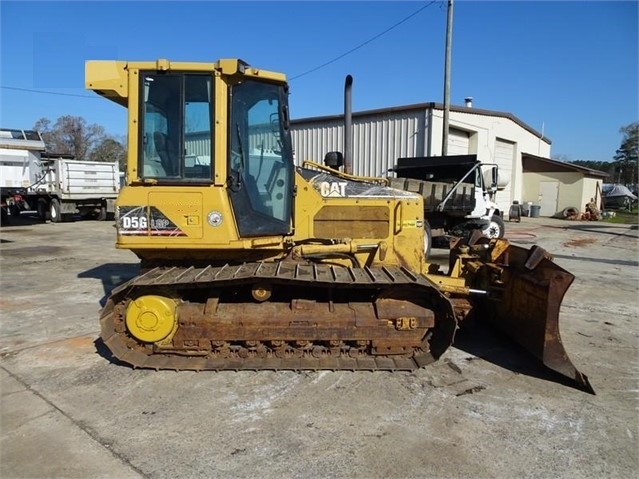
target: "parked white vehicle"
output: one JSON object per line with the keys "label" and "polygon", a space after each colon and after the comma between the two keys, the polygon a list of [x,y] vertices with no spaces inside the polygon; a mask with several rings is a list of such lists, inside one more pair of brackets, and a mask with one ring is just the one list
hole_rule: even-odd
{"label": "parked white vehicle", "polygon": [[43,220],[59,222],[75,214],[88,218],[92,217],[103,221],[115,211],[115,204],[120,188],[120,175],[118,162],[101,162],[76,160],[70,155],[58,155],[44,153],[44,143],[37,131],[3,130],[0,136],[0,193],[3,217],[3,224],[8,218],[7,213],[15,216],[26,210],[35,210]]}
{"label": "parked white vehicle", "polygon": [[475,230],[480,230],[484,236],[491,238],[503,238],[505,230],[503,215],[494,200],[497,190],[506,186],[500,182],[497,164],[488,164],[478,161],[476,155],[461,155],[457,156],[400,158],[392,170],[397,178],[390,178],[392,187],[419,193],[424,199],[425,224],[427,241],[426,250],[429,249],[432,239],[450,236],[465,237]]}

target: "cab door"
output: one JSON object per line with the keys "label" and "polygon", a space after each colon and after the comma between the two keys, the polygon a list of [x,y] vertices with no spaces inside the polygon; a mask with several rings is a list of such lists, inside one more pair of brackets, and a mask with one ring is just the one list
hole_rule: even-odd
{"label": "cab door", "polygon": [[292,229],[291,222],[293,189],[293,173],[294,169],[288,124],[287,101],[285,89],[282,85],[271,84],[250,79],[246,79],[240,83],[233,85],[230,90],[229,157],[227,186],[240,237],[283,235],[290,234]]}

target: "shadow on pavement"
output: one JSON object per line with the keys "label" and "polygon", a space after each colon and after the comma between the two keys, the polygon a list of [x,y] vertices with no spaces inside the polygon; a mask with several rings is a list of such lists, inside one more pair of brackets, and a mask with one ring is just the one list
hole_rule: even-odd
{"label": "shadow on pavement", "polygon": [[591,262],[624,266],[639,266],[639,261],[635,260],[619,260],[587,257],[575,256],[571,255],[551,254],[555,258],[566,259],[570,260]]}
{"label": "shadow on pavement", "polygon": [[[29,226],[43,224],[58,224],[48,220],[44,220],[34,211],[24,211],[18,215],[10,215],[2,220],[1,226],[4,230],[5,227],[16,227]],[[94,217],[84,217],[78,214],[64,214],[61,223],[71,223],[85,221],[94,221]]]}
{"label": "shadow on pavement", "polygon": [[78,278],[92,278],[101,280],[103,285],[104,295],[100,300],[100,304],[103,308],[107,299],[113,289],[119,285],[131,279],[139,274],[139,264],[129,263],[106,263],[78,274]]}
{"label": "shadow on pavement", "polygon": [[3,230],[7,227],[13,227],[30,226],[38,224],[44,224],[45,222],[36,213],[32,214],[25,213],[15,216],[9,216],[6,218],[4,218],[1,225]]}
{"label": "shadow on pavement", "polygon": [[458,349],[474,356],[465,360],[470,361],[480,358],[490,363],[518,374],[564,385],[572,388],[579,389],[572,380],[548,368],[539,360],[502,333],[483,322],[468,317],[463,326],[457,333],[453,346]]}
{"label": "shadow on pavement", "polygon": [[120,366],[125,367],[130,369],[134,369],[130,364],[123,362],[115,357],[108,348],[100,336],[94,342],[94,346],[97,354],[112,364],[116,366]]}

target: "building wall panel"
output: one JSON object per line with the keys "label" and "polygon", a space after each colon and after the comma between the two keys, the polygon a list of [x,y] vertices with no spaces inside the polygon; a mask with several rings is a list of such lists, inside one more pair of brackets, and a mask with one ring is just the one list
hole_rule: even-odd
{"label": "building wall panel", "polygon": [[597,194],[597,182],[601,188],[601,180],[593,178],[584,178],[582,174],[575,172],[528,172],[524,174],[523,191],[524,202],[530,202],[534,204],[541,204],[542,200],[542,183],[557,182],[559,186],[556,211],[544,211],[542,215],[550,216],[569,207],[573,207],[583,212],[585,208],[586,203]]}
{"label": "building wall panel", "polygon": [[[353,173],[357,175],[370,176],[385,175],[388,169],[395,165],[396,158],[410,156],[423,156],[425,152],[425,109],[392,112],[353,119]],[[341,119],[337,120],[329,120],[294,124],[292,128],[293,145],[297,164],[309,159],[321,163],[326,153],[330,151],[343,151],[343,124]]]}

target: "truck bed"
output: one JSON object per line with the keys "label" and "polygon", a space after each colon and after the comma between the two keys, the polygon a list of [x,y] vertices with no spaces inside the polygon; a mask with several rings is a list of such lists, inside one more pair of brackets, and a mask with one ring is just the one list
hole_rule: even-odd
{"label": "truck bed", "polygon": [[39,188],[44,188],[47,192],[59,195],[61,199],[76,200],[95,198],[117,198],[119,190],[119,169],[117,163],[73,160],[62,158],[49,163],[49,167],[44,170],[45,179],[40,183]]}
{"label": "truck bed", "polygon": [[[454,183],[426,181],[408,178],[390,178],[390,187],[398,189],[408,191],[420,194],[424,199],[424,208],[426,212],[435,211],[437,206],[440,204],[453,187]],[[474,208],[474,186],[469,183],[464,183],[458,186],[456,191],[446,204],[445,211],[458,212],[472,211]]]}

